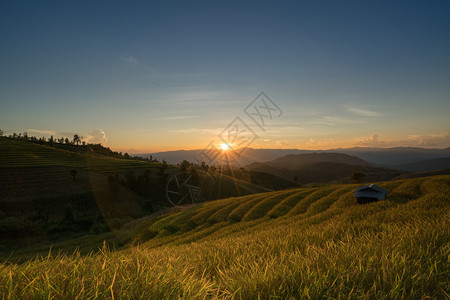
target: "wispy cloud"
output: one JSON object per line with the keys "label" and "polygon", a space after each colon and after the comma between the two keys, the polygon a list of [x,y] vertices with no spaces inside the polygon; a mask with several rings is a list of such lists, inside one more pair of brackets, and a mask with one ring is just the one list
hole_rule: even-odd
{"label": "wispy cloud", "polygon": [[385,142],[380,142],[378,139],[378,135],[376,134],[373,135],[367,138],[362,138],[356,142],[357,145],[368,146],[379,146],[385,144]]}
{"label": "wispy cloud", "polygon": [[167,120],[173,120],[190,119],[195,118],[198,116],[190,115],[187,115],[183,116],[174,116],[164,117],[160,119]]}
{"label": "wispy cloud", "polygon": [[233,94],[225,92],[203,90],[193,91],[191,90],[196,88],[196,87],[190,88],[192,89],[187,88],[183,89],[183,91],[179,92],[173,94],[168,97],[170,102],[175,102],[181,104],[181,103],[189,105],[195,104],[202,105],[208,105],[208,106],[216,104],[222,104],[239,103],[239,101],[235,100]]}
{"label": "wispy cloud", "polygon": [[347,124],[356,124],[361,123],[361,120],[358,120],[354,118],[341,116],[339,115],[319,115],[315,114],[311,116],[302,120],[301,124],[307,125],[311,125],[315,126],[319,125],[333,126]]}
{"label": "wispy cloud", "polygon": [[352,113],[360,116],[371,117],[380,117],[383,115],[380,113],[375,111],[364,109],[354,107],[350,107],[349,106],[348,111]]}
{"label": "wispy cloud", "polygon": [[140,66],[141,64],[138,58],[137,58],[133,56],[124,56],[126,57],[121,57],[119,58],[127,64],[133,66]]}
{"label": "wispy cloud", "polygon": [[41,134],[50,136],[52,135],[55,137],[69,137],[67,138],[74,137],[72,136],[78,133],[74,132],[61,131],[49,130],[31,129],[26,129],[27,132],[32,134]]}
{"label": "wispy cloud", "polygon": [[187,128],[183,129],[177,129],[167,130],[167,132],[174,133],[184,133],[188,134],[207,135],[218,135],[222,130],[223,132],[223,128]]}
{"label": "wispy cloud", "polygon": [[101,129],[97,129],[93,130],[86,134],[84,134],[77,132],[71,132],[61,131],[49,130],[31,129],[27,129],[27,133],[28,131],[31,135],[40,134],[46,136],[63,137],[71,139],[75,134],[76,134],[80,135],[81,139],[86,142],[91,143],[100,143],[104,145],[106,144],[108,140],[106,136],[106,133]]}
{"label": "wispy cloud", "polygon": [[367,138],[362,138],[356,141],[354,145],[362,146],[383,147],[413,147],[436,148],[445,148],[450,147],[450,132],[445,132],[440,134],[420,135],[410,135],[405,138],[407,139],[397,140],[379,140],[377,133]]}

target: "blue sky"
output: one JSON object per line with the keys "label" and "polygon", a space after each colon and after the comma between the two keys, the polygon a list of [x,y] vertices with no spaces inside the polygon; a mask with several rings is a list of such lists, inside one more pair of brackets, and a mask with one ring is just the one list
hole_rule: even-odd
{"label": "blue sky", "polygon": [[[450,3],[446,1],[315,1],[257,2],[207,1],[203,2],[85,1],[1,1],[0,6],[0,128],[6,132],[17,131],[39,136],[51,134],[68,136],[78,133],[91,142],[101,142],[117,150],[136,152],[201,148],[216,138],[238,115],[259,135],[251,147],[320,149],[359,146],[405,146],[450,147],[450,16]],[[270,121],[264,132],[247,119],[243,110],[263,90],[284,110],[281,116]]]}

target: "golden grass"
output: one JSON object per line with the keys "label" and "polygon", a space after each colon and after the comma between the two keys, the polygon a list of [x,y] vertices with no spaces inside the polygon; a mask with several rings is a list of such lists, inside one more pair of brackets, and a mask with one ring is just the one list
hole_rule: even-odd
{"label": "golden grass", "polygon": [[[349,202],[354,186],[339,185],[308,190],[308,196],[302,190],[278,192],[220,200],[195,207],[142,224],[129,235],[133,236],[144,229],[152,230],[158,234],[143,244],[119,251],[113,251],[104,246],[99,253],[83,256],[79,254],[54,253],[18,264],[5,262],[0,265],[0,295],[5,299],[115,299],[120,298],[163,299],[183,298],[194,299],[255,299],[259,298],[300,299],[446,299],[450,293],[450,226],[450,175],[394,182],[390,185],[397,197],[364,205]],[[167,232],[164,226],[173,225],[181,227],[194,219],[205,222],[187,231]],[[272,211],[288,199],[289,203],[272,219],[263,214],[263,206]],[[214,222],[208,222],[210,215],[223,210],[223,216]],[[241,204],[233,207],[234,200]],[[229,216],[233,211],[235,218]]]}

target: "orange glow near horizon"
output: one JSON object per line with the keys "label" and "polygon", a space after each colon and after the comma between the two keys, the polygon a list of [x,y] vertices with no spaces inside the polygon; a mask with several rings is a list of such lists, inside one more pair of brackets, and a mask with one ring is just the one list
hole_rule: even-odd
{"label": "orange glow near horizon", "polygon": [[222,151],[226,151],[230,150],[230,145],[226,143],[222,143],[220,146],[220,147]]}

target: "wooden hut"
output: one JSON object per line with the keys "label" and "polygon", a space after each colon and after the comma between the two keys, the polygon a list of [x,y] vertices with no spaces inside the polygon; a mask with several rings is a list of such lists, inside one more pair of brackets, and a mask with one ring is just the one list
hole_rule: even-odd
{"label": "wooden hut", "polygon": [[369,184],[371,185],[367,185],[359,187],[354,191],[354,194],[357,199],[357,203],[362,204],[369,203],[381,200],[384,200],[386,196],[388,193],[388,191],[374,184]]}

